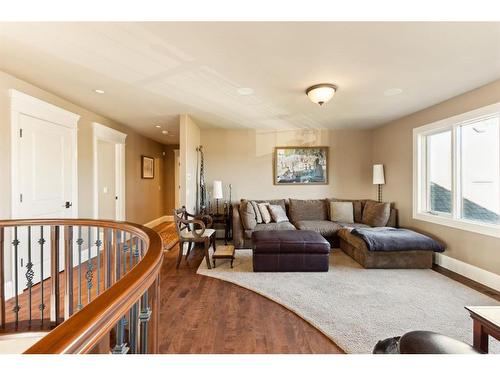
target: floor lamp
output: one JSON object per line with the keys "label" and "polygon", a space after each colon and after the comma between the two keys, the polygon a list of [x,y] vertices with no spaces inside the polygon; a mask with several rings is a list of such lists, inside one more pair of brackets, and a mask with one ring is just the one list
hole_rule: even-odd
{"label": "floor lamp", "polygon": [[378,185],[378,202],[382,202],[382,185],[386,183],[385,182],[384,169],[383,164],[377,164],[373,165],[373,184]]}
{"label": "floor lamp", "polygon": [[213,183],[213,198],[216,199],[216,212],[217,216],[219,214],[218,207],[218,200],[223,198],[222,183],[223,182],[219,180],[215,180]]}

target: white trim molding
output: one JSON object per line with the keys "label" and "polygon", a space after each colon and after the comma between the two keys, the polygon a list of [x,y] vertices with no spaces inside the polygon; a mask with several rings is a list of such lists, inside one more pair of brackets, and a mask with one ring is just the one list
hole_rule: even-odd
{"label": "white trim molding", "polygon": [[17,112],[23,113],[33,117],[39,118],[39,119],[52,122],[56,124],[74,129],[77,129],[77,124],[80,118],[80,115],[71,112],[19,91],[14,89],[10,89],[9,93],[11,104],[11,110]]}
{"label": "white trim molding", "polygon": [[[458,229],[478,233],[484,235],[500,238],[500,225],[479,222],[462,218],[460,213],[462,203],[461,190],[461,177],[460,154],[457,150],[460,144],[460,137],[461,127],[473,121],[492,116],[500,116],[500,103],[496,103],[413,129],[413,208],[412,215],[413,219],[425,221]],[[444,131],[451,131],[452,153],[452,214],[429,211],[427,199],[427,175],[428,171],[427,148],[427,136]]]}
{"label": "white trim molding", "polygon": [[127,134],[95,122],[92,123],[93,137],[93,178],[94,204],[93,208],[94,214],[94,219],[98,219],[99,214],[99,198],[98,175],[98,168],[99,164],[98,155],[98,140],[111,143],[115,145],[115,186],[117,198],[115,219],[123,221],[126,219],[126,210],[125,212],[126,202],[125,189],[126,183],[125,176],[126,172],[125,165],[125,146]]}
{"label": "white trim molding", "polygon": [[162,216],[144,224],[143,225],[149,228],[154,228],[154,227],[159,225],[164,222],[174,221],[173,220],[173,216],[164,215],[166,216]]}
{"label": "white trim molding", "polygon": [[436,253],[434,259],[434,263],[447,269],[470,279],[495,290],[500,291],[500,275],[491,272],[469,264],[451,257],[442,254]]}

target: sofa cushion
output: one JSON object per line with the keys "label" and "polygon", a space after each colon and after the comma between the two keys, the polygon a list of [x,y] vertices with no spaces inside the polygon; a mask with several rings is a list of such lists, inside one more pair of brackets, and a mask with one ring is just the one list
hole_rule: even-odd
{"label": "sofa cushion", "polygon": [[258,223],[258,224],[263,222],[261,214],[259,209],[258,204],[256,201],[250,201],[251,204],[254,210],[256,218],[256,223]]}
{"label": "sofa cushion", "polygon": [[330,220],[332,221],[339,222],[354,223],[353,206],[353,202],[330,202]]}
{"label": "sofa cushion", "polygon": [[269,211],[269,208],[270,204],[266,202],[267,203],[258,203],[258,208],[260,212],[262,218],[262,222],[266,224],[271,222],[271,215]]}
{"label": "sofa cushion", "polygon": [[331,237],[335,235],[338,230],[343,227],[338,223],[326,220],[302,220],[294,223],[297,229],[304,230],[311,230],[319,233],[325,237]]}
{"label": "sofa cushion", "polygon": [[363,211],[363,216],[362,223],[374,227],[384,227],[387,223],[389,219],[390,213],[390,203],[381,203],[373,201],[367,201],[364,206]]}
{"label": "sofa cushion", "polygon": [[284,209],[281,206],[277,205],[269,205],[268,209],[271,215],[273,221],[277,223],[284,222],[288,222],[289,220]]}
{"label": "sofa cushion", "polygon": [[241,220],[244,229],[249,230],[253,230],[257,224],[256,218],[256,214],[252,205],[249,201],[245,200],[241,200],[239,207]]}
{"label": "sofa cushion", "polygon": [[328,198],[327,200],[328,204],[328,207],[330,207],[330,203],[333,202],[352,202],[353,206],[353,210],[354,222],[359,223],[363,222],[362,221],[362,213],[365,202],[365,200],[358,200],[344,199],[332,198]]}
{"label": "sofa cushion", "polygon": [[339,224],[344,228],[350,230],[354,229],[355,228],[369,228],[371,227],[367,225],[362,223],[352,223],[336,222]]}
{"label": "sofa cushion", "polygon": [[[277,230],[295,230],[297,229],[294,225],[289,222],[285,222],[277,223],[272,222],[267,224],[263,223],[261,224],[257,224],[255,228],[254,227],[254,231],[260,231]],[[250,234],[250,236],[246,238],[251,238],[251,233]],[[249,232],[253,232],[253,231],[247,231]]]}
{"label": "sofa cushion", "polygon": [[289,204],[289,214],[290,220],[294,223],[301,221],[311,220],[315,220],[320,221],[328,220],[328,212],[327,201],[322,199],[306,200],[290,199]]}

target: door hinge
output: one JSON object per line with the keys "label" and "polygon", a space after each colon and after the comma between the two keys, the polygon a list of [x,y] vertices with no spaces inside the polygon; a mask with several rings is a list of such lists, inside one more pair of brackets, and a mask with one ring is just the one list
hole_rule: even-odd
{"label": "door hinge", "polygon": [[21,192],[20,197],[20,201],[22,204],[23,200],[23,195]]}
{"label": "door hinge", "polygon": [[24,265],[23,262],[24,264],[23,259],[24,258],[21,258],[20,263],[21,267],[25,266]]}
{"label": "door hinge", "polygon": [[23,130],[21,127],[19,130],[19,135],[21,139],[23,136]]}

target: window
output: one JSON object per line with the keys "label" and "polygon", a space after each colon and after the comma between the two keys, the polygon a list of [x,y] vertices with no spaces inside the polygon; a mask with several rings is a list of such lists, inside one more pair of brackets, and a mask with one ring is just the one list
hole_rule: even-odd
{"label": "window", "polygon": [[500,102],[493,105],[414,129],[414,218],[490,235],[500,237]]}

